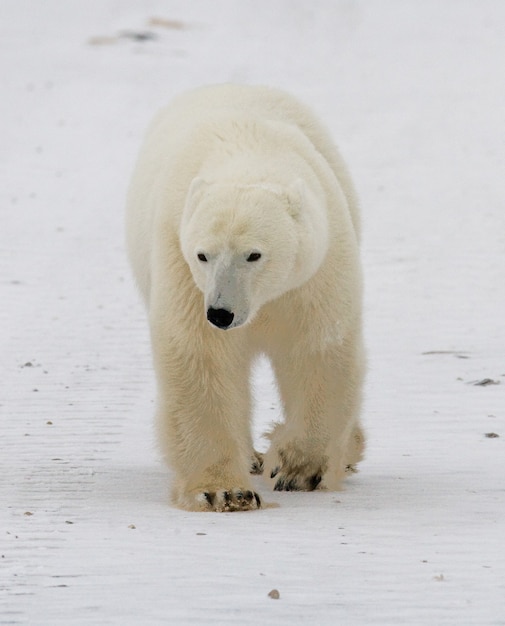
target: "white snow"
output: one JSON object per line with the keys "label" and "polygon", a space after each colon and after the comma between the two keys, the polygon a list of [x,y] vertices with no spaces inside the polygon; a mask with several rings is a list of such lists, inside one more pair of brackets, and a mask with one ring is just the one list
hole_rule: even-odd
{"label": "white snow", "polygon": [[[494,626],[505,624],[505,107],[505,4],[499,0],[315,0],[213,0],[143,0],[2,0],[0,4],[0,340],[0,624],[58,625],[265,624]],[[363,204],[367,339],[369,366],[364,417],[369,439],[366,460],[341,493],[270,493],[258,478],[262,498],[281,506],[244,514],[190,514],[168,505],[170,475],[158,459],[152,431],[154,388],[145,318],[125,260],[122,219],[125,191],[144,128],[157,108],[188,86],[225,81],[270,84],[286,88],[313,106],[326,121],[350,166]],[[256,378],[257,400],[255,433],[281,414],[267,365],[262,363]],[[139,41],[117,35],[148,30],[156,34],[155,40]],[[178,28],[148,25],[152,17],[181,21]],[[486,377],[500,384],[481,386],[470,384]],[[267,595],[277,588],[279,600]]]}

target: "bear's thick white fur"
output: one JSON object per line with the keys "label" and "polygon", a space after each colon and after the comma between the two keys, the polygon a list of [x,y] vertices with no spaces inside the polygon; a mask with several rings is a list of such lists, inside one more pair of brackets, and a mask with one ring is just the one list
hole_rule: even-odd
{"label": "bear's thick white fur", "polygon": [[183,95],[158,114],[149,130],[132,179],[127,205],[127,243],[134,274],[147,305],[158,390],[157,420],[162,451],[175,472],[173,499],[176,505],[187,510],[245,510],[262,506],[249,478],[252,463],[257,470],[263,459],[254,452],[250,430],[251,398],[249,383],[252,360],[261,352],[270,357],[283,404],[285,421],[270,433],[271,445],[263,460],[267,478],[276,490],[337,489],[347,471],[361,459],[364,444],[359,418],[364,365],[361,320],[361,274],[359,256],[359,220],[356,200],[346,168],[325,129],[308,109],[289,94],[265,87],[223,85],[201,88]]}

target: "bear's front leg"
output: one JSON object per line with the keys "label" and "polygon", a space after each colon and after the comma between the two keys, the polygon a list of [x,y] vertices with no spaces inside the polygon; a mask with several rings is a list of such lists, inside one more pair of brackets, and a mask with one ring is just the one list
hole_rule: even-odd
{"label": "bear's front leg", "polygon": [[249,360],[237,337],[216,329],[194,327],[191,339],[183,344],[165,328],[154,323],[151,327],[154,359],[158,385],[158,403],[157,416],[159,439],[163,454],[175,473],[172,495],[175,506],[192,511],[240,511],[261,508],[260,496],[253,489],[249,475],[251,467],[252,445],[250,430]]}
{"label": "bear's front leg", "polygon": [[317,488],[338,489],[347,471],[353,471],[356,463],[361,460],[364,443],[364,438],[359,422],[363,373],[363,360],[360,340],[331,348],[321,352],[302,351],[291,348],[288,353],[277,353],[271,356],[285,410],[285,423],[278,425],[270,435],[271,445],[265,457],[265,469],[274,489],[280,491],[300,490],[309,491]]}

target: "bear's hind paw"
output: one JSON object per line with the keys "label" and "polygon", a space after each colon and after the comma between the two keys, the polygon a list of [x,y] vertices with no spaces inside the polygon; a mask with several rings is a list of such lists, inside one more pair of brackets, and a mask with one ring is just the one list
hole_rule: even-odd
{"label": "bear's hind paw", "polygon": [[264,465],[264,459],[262,454],[254,450],[251,462],[250,474],[256,475],[260,475],[263,473]]}

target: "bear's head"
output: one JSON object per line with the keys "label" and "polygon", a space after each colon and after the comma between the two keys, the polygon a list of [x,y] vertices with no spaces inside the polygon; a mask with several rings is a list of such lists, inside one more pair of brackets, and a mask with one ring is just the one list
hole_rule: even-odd
{"label": "bear's head", "polygon": [[204,295],[205,311],[209,322],[220,329],[230,329],[249,323],[263,305],[302,285],[314,275],[326,255],[328,246],[327,210],[301,179],[286,188],[276,184],[264,183],[241,185],[230,183],[208,183],[197,177],[190,186],[182,217],[180,235],[181,248],[196,285]]}

